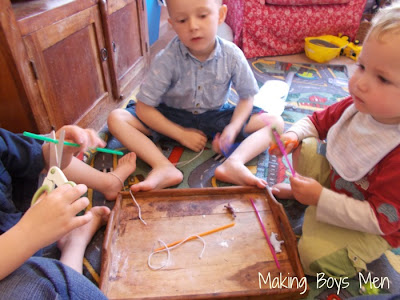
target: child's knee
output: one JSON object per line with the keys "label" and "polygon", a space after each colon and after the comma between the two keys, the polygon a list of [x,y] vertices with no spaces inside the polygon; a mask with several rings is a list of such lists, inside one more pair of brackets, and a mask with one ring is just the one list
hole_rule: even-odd
{"label": "child's knee", "polygon": [[111,112],[108,117],[107,120],[108,125],[113,124],[114,124],[119,121],[120,121],[125,111],[122,109],[116,109],[112,111]]}
{"label": "child's knee", "polygon": [[281,116],[273,115],[269,115],[271,127],[275,127],[279,132],[283,132],[284,130],[284,121],[282,117]]}
{"label": "child's knee", "polygon": [[316,275],[310,270],[310,266],[315,259],[315,257],[319,257],[317,253],[315,253],[316,249],[316,247],[304,241],[303,237],[299,240],[298,247],[298,251],[301,263],[303,267],[305,274],[310,275]]}
{"label": "child's knee", "polygon": [[353,277],[357,274],[357,270],[353,263],[349,258],[347,248],[337,249],[333,249],[331,253],[321,257],[319,249],[315,245],[303,243],[301,239],[298,246],[299,255],[305,274],[313,276],[317,276],[318,274],[322,274],[326,277]]}

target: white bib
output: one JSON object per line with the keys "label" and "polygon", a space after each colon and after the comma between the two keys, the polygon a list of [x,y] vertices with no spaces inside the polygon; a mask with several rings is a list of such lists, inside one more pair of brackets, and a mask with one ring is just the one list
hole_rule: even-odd
{"label": "white bib", "polygon": [[353,103],[344,112],[338,121],[330,129],[327,136],[327,159],[340,176],[348,181],[357,181],[366,175],[383,158],[392,150],[400,144],[400,124],[382,124],[373,119],[371,115],[362,113],[356,109]]}

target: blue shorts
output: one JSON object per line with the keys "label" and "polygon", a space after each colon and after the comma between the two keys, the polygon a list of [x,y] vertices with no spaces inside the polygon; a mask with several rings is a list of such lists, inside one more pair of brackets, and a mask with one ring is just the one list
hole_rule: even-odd
{"label": "blue shorts", "polygon": [[[201,114],[194,114],[185,110],[168,107],[164,103],[155,108],[164,116],[171,121],[185,128],[194,128],[199,130],[206,134],[208,138],[213,138],[217,132],[221,133],[226,126],[230,123],[235,107],[229,103],[225,103],[220,109],[207,111]],[[145,124],[141,121],[143,125],[151,131],[151,135],[153,142],[157,142],[162,139],[171,140],[171,139],[152,130]],[[240,142],[248,136],[244,131],[244,127],[249,122],[250,115],[241,131],[236,138],[236,142]],[[136,103],[131,101],[126,108],[133,116],[140,120],[136,115],[135,108]],[[262,112],[262,109],[254,106],[251,115],[253,115]]]}

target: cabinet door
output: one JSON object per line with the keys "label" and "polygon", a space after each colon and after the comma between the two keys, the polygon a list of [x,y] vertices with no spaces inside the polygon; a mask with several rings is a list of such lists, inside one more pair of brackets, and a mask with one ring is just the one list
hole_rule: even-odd
{"label": "cabinet door", "polygon": [[16,19],[9,1],[0,1],[0,127],[17,133],[27,131],[38,132],[41,128],[45,128],[47,125],[40,122],[41,118],[34,117],[46,114],[45,109],[41,101],[36,102],[32,99],[40,99],[40,95],[37,86],[36,82],[33,77],[27,55]]}
{"label": "cabinet door", "polygon": [[143,0],[102,0],[100,4],[103,16],[103,22],[105,27],[106,39],[110,53],[111,58],[110,62],[113,88],[113,94],[116,99],[122,99],[128,97],[135,86],[137,86],[142,79],[149,65],[149,52],[147,32],[147,25],[146,12]]}
{"label": "cabinet door", "polygon": [[108,114],[103,113],[112,106],[108,103],[112,100],[109,94],[111,87],[107,62],[108,55],[105,45],[98,6],[95,5],[23,37],[38,84],[43,102],[47,112],[49,126],[60,127],[65,124],[77,124],[83,127],[89,127],[100,128],[105,122]]}

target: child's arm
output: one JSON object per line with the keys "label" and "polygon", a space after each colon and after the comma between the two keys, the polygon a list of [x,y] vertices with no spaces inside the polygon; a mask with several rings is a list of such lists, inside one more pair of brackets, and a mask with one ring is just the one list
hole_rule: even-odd
{"label": "child's arm", "polygon": [[184,146],[194,151],[198,152],[202,150],[205,146],[207,142],[207,138],[205,134],[201,131],[196,129],[190,128],[185,128],[169,120],[162,115],[157,109],[142,102],[138,101],[136,108],[136,112],[139,118],[148,126],[157,132],[169,137],[175,140]]}
{"label": "child's arm", "polygon": [[373,234],[384,235],[381,229],[377,218],[374,211],[373,207],[369,201],[361,201],[340,193],[325,188],[322,190],[317,209],[317,220],[323,222],[340,227]]}
{"label": "child's arm", "polygon": [[[294,145],[299,144],[304,138],[311,137],[315,137],[324,140],[326,137],[328,132],[332,125],[336,123],[346,108],[352,104],[353,102],[351,98],[347,98],[330,106],[321,111],[314,112],[311,116],[307,116],[294,123],[285,133],[281,135],[281,139],[285,145],[286,152],[289,153],[294,150]],[[282,155],[278,147],[274,147],[274,149],[271,149],[270,154],[278,156],[282,156]],[[285,141],[289,141],[286,144]]]}
{"label": "child's arm", "polygon": [[48,194],[43,194],[35,204],[30,208],[16,225],[6,232],[0,235],[0,281],[20,266],[38,250],[58,240],[68,232],[87,223],[91,220],[92,216],[89,212],[82,216],[75,216],[89,204],[89,201],[86,197],[80,198],[87,190],[86,185],[78,185],[73,187],[67,183]]}
{"label": "child's arm", "polygon": [[[383,159],[363,178],[356,183],[351,182],[347,182],[338,177],[334,186],[338,189],[338,191],[322,188],[315,188],[319,184],[314,180],[309,178],[305,178],[297,174],[295,178],[290,178],[292,190],[295,195],[296,200],[304,204],[313,205],[317,205],[317,220],[337,226],[350,229],[373,234],[388,235],[398,232],[400,228],[399,215],[400,217],[400,197],[398,191],[398,182],[400,182],[400,174],[398,171],[400,167],[400,147],[397,147]],[[358,195],[356,199],[343,193],[350,192],[355,195]],[[319,193],[317,201],[314,200]]]}
{"label": "child's arm", "polygon": [[400,174],[398,171],[400,167],[400,145],[386,156],[362,179],[354,183],[347,182],[339,178],[335,182],[334,186],[340,194],[342,190],[358,195],[356,199],[339,194],[340,199],[337,192],[329,190],[322,192],[317,211],[317,218],[324,219],[331,224],[334,222],[338,226],[366,232],[384,235],[388,235],[399,232],[400,228],[400,197],[398,191],[398,184],[400,181]]}
{"label": "child's arm", "polygon": [[293,194],[296,200],[305,205],[313,205],[317,206],[317,220],[323,222],[340,227],[369,233],[382,235],[377,219],[371,206],[368,201],[360,201],[343,194],[338,193],[323,187],[316,180],[296,174],[296,177],[290,177],[290,182]]}

